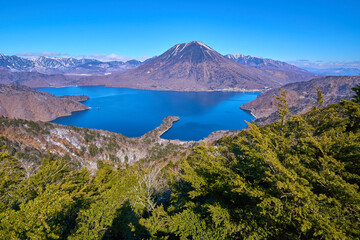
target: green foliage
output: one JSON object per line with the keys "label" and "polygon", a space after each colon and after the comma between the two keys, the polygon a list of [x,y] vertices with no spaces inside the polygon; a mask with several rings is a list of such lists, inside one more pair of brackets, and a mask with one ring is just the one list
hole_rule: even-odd
{"label": "green foliage", "polygon": [[352,88],[352,89],[355,93],[355,95],[353,95],[353,101],[357,103],[360,103],[360,85],[358,85]]}
{"label": "green foliage", "polygon": [[[75,214],[86,199],[85,195],[84,188],[89,180],[89,173],[85,170],[77,171],[70,163],[63,160],[54,160],[51,158],[44,159],[42,165],[29,177],[25,179],[22,173],[20,178],[14,178],[18,179],[16,188],[11,191],[10,201],[12,202],[12,206],[2,210],[0,213],[0,236],[11,239],[57,239],[67,236],[76,223],[72,220]],[[19,168],[17,161],[12,161],[12,169]]]}
{"label": "green foliage", "polygon": [[321,92],[320,88],[314,85],[313,85],[317,92],[317,108],[322,108],[324,103],[322,91]]}
{"label": "green foliage", "polygon": [[8,127],[11,126],[17,126],[22,125],[24,126],[26,131],[35,135],[38,134],[49,134],[49,130],[48,132],[47,127],[48,126],[46,123],[31,121],[26,120],[22,119],[16,119],[0,116],[0,124]]}
{"label": "green foliage", "polygon": [[71,195],[63,184],[48,184],[43,190],[38,193],[40,195],[26,202],[20,203],[18,211],[14,210],[8,210],[2,217],[0,229],[2,236],[7,236],[11,239],[15,238],[18,239],[58,239],[63,234],[65,225],[64,221],[70,213],[75,204],[75,202]]}
{"label": "green foliage", "polygon": [[289,113],[289,108],[288,110],[287,103],[286,94],[285,90],[281,88],[279,92],[280,94],[280,95],[275,97],[275,98],[278,102],[276,105],[277,109],[277,113],[278,113],[280,120],[281,118],[281,122],[284,126],[286,118]]}
{"label": "green foliage", "polygon": [[359,123],[360,105],[354,102],[345,101],[320,109],[314,110],[303,116],[292,116],[284,123],[283,119],[279,122],[261,127],[251,123],[248,130],[242,132],[234,138],[224,138],[217,147],[198,146],[189,157],[181,163],[182,173],[181,177],[173,186],[172,202],[168,208],[159,207],[154,210],[150,218],[141,220],[153,238],[171,236],[184,239],[357,239],[360,235],[360,196],[359,192],[360,154],[360,128]]}
{"label": "green foliage", "polygon": [[19,183],[25,178],[25,171],[21,164],[18,160],[13,158],[7,154],[3,153],[0,153],[0,212],[4,211],[7,208],[12,208],[14,203],[14,202],[11,196],[14,194],[19,187]]}
{"label": "green foliage", "polygon": [[[200,145],[193,149],[190,155],[175,164],[171,161],[163,170],[160,163],[147,168],[138,164],[130,166],[120,166],[117,170],[101,161],[97,162],[98,171],[92,172],[78,166],[65,157],[61,159],[50,156],[42,160],[40,165],[32,172],[25,171],[24,163],[6,153],[0,153],[0,239],[358,239],[360,235],[360,104],[355,101],[347,101],[322,107],[322,92],[318,89],[318,105],[305,115],[287,117],[286,96],[284,90],[278,98],[280,121],[262,127],[252,124],[238,135],[225,137],[215,146]],[[172,144],[167,147],[154,144],[154,157],[165,157],[185,154]],[[102,150],[91,144],[88,153],[95,157]],[[108,150],[118,150],[117,143],[109,141]],[[111,159],[117,156],[109,155]]]}
{"label": "green foliage", "polygon": [[122,218],[124,217],[132,223],[133,227],[138,224],[133,223],[138,221],[138,217],[143,213],[144,208],[146,205],[142,198],[145,194],[140,189],[138,185],[139,175],[135,174],[136,170],[122,171],[114,171],[108,166],[104,166],[97,174],[91,186],[98,194],[88,208],[81,211],[78,218],[79,225],[75,233],[70,239],[92,239],[111,238],[115,239],[121,236],[121,229],[118,227],[123,227],[130,230],[127,235],[136,236],[135,229],[125,225],[126,221]]}
{"label": "green foliage", "polygon": [[116,140],[116,138],[112,137],[114,138],[110,138],[109,143],[106,148],[109,151],[113,151],[113,152],[117,151],[120,147]]}
{"label": "green foliage", "polygon": [[30,131],[36,133],[40,133],[42,129],[39,124],[33,121],[29,121],[27,124],[28,128],[27,127],[27,131]]}
{"label": "green foliage", "polygon": [[99,150],[97,146],[93,144],[90,144],[89,149],[88,148],[90,156],[94,157],[98,154]]}
{"label": "green foliage", "polygon": [[39,168],[31,175],[26,178],[26,173],[20,162],[6,154],[0,153],[0,233],[1,239],[124,239],[141,239],[149,236],[147,229],[139,223],[141,217],[148,214],[155,206],[156,189],[160,189],[162,185],[158,181],[159,171],[154,172],[137,166],[120,170],[113,170],[109,165],[103,164],[92,179],[86,169],[77,170],[70,162],[51,158],[44,159]]}
{"label": "green foliage", "polygon": [[96,136],[91,130],[87,130],[86,132],[85,130],[84,136],[83,134],[85,142],[88,143],[92,141],[96,138]]}
{"label": "green foliage", "polygon": [[156,143],[152,148],[150,151],[151,153],[150,160],[155,159],[161,159],[171,155],[174,156],[176,156],[182,149],[183,151],[182,146],[177,145],[172,143],[169,143],[164,146],[162,144]]}

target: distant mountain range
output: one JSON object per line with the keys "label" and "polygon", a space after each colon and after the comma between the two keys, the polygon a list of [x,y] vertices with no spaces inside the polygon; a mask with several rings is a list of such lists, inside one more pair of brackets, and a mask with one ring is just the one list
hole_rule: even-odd
{"label": "distant mountain range", "polygon": [[[316,78],[306,82],[291,83],[281,87],[287,92],[287,103],[290,111],[290,115],[297,114],[302,114],[308,111],[312,106],[316,106],[317,92],[314,85],[320,88],[323,93],[324,106],[332,103],[336,103],[342,100],[350,100],[355,93],[350,89],[360,83],[360,76],[329,76],[327,77]],[[278,119],[276,112],[276,103],[275,96],[279,95],[279,89],[273,89],[258,96],[258,98],[241,106],[241,109],[249,111],[256,117],[258,122],[264,124],[272,122]]]}
{"label": "distant mountain range", "polygon": [[309,72],[306,70],[287,63],[285,62],[269,59],[260,58],[258,57],[246,56],[242,54],[228,54],[224,56],[228,58],[230,58],[229,59],[244,65],[251,66],[256,68],[265,69],[270,69],[288,72],[293,72],[301,74],[309,75],[313,75],[313,73]]}
{"label": "distant mountain range", "polygon": [[356,68],[327,68],[323,69],[317,68],[305,67],[301,68],[291,64],[284,62],[271,59],[260,58],[258,57],[246,56],[242,54],[227,54],[226,57],[232,60],[241,64],[258,68],[265,69],[272,69],[276,70],[294,72],[304,74],[312,74],[328,76],[356,76],[360,75],[360,69]]}
{"label": "distant mountain range", "polygon": [[360,69],[356,68],[330,68],[322,69],[303,67],[307,70],[313,73],[322,75],[333,76],[356,76],[360,75]]}
{"label": "distant mountain range", "polygon": [[119,72],[134,68],[142,64],[142,62],[135,60],[131,60],[126,62],[118,61],[113,61],[105,62],[94,59],[80,59],[69,57],[70,58],[56,57],[51,57],[43,56],[31,59],[14,56],[8,56],[0,53],[0,67],[13,71],[30,72],[36,72],[50,74],[93,74],[102,75],[106,73]]}
{"label": "distant mountain range", "polygon": [[83,85],[105,85],[115,87],[125,87],[145,89],[164,90],[193,91],[226,90],[263,91],[267,89],[281,86],[288,83],[309,80],[317,75],[283,62],[241,55],[222,55],[200,41],[193,41],[188,43],[177,44],[161,55],[154,57],[143,62],[132,60],[124,63],[119,61],[102,62],[94,59],[85,59],[50,57],[41,57],[30,59],[13,56],[0,55],[0,83],[16,83],[34,87]]}
{"label": "distant mountain range", "polygon": [[[70,57],[54,57],[42,56],[34,58],[24,58],[15,55],[11,56],[0,54],[0,67],[13,71],[30,72],[36,72],[48,74],[84,74],[82,75],[91,74],[100,74],[125,71],[136,67],[151,60],[159,56],[157,56],[147,59],[143,62],[136,60],[130,60],[125,62],[119,61],[102,61],[95,59],[89,59],[85,58],[81,59]],[[275,60],[249,56],[246,56],[242,54],[228,54],[224,56],[241,64],[257,68],[278,70],[282,71],[295,72],[303,74],[313,74],[311,72],[321,73],[321,70],[317,69],[310,69],[310,73],[306,70],[284,62]],[[360,70],[355,68],[353,69],[329,69],[327,70],[337,72],[343,70],[353,71],[352,74],[357,74]]]}
{"label": "distant mountain range", "polygon": [[77,85],[77,81],[82,78],[82,76],[78,76],[58,74],[46,74],[35,72],[13,72],[7,69],[0,67],[0,84],[19,84],[24,85],[30,87],[56,87],[69,86],[73,86]]}
{"label": "distant mountain range", "polygon": [[[195,91],[220,90],[242,90],[246,91],[257,90],[264,90],[269,88],[278,87],[289,82],[304,81],[311,79],[314,75],[304,70],[302,71],[294,67],[298,71],[285,71],[274,69],[257,68],[252,66],[237,63],[222,55],[203,43],[198,41],[195,41],[187,43],[177,44],[161,55],[150,60],[136,68],[117,74],[113,74],[105,77],[102,82],[108,86],[119,87],[128,87],[145,89],[166,90]],[[93,78],[92,83],[100,82],[99,78]]]}

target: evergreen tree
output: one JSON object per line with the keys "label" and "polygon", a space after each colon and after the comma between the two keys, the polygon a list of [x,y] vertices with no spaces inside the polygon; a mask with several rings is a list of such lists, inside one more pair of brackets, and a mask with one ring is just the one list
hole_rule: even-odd
{"label": "evergreen tree", "polygon": [[318,87],[314,85],[312,86],[316,89],[317,93],[317,108],[322,108],[324,103],[323,96],[323,94],[319,87]]}
{"label": "evergreen tree", "polygon": [[21,162],[16,159],[5,153],[0,153],[0,212],[1,212],[7,209],[16,207],[16,201],[14,197],[13,197],[18,189],[20,184],[25,178],[25,170],[22,166]]}
{"label": "evergreen tree", "polygon": [[282,125],[285,125],[286,118],[289,113],[289,110],[287,106],[286,92],[285,90],[281,88],[279,91],[280,95],[275,97],[275,99],[279,102],[276,104],[277,110],[277,112],[281,121]]}
{"label": "evergreen tree", "polygon": [[[19,160],[5,153],[0,153],[0,239],[7,239],[358,239],[360,235],[360,103],[356,101],[344,101],[324,107],[321,90],[317,88],[317,105],[306,114],[287,117],[286,94],[283,89],[278,99],[278,111],[281,121],[262,126],[251,123],[248,128],[233,136],[222,137],[214,146],[198,145],[188,157],[169,167],[172,171],[169,175],[159,166],[147,168],[140,164],[115,168],[105,163],[98,162],[99,169],[92,173],[64,159],[45,158],[32,174],[28,174]],[[171,199],[159,197],[168,194],[167,181],[171,191]]]}
{"label": "evergreen tree", "polygon": [[[328,106],[320,111],[314,110],[303,116],[292,116],[285,122],[285,126],[280,129],[276,123],[260,127],[250,123],[248,131],[243,131],[235,137],[224,138],[217,147],[208,147],[202,146],[195,148],[193,154],[181,163],[182,173],[180,180],[173,185],[172,205],[166,208],[161,206],[155,209],[151,217],[141,221],[148,229],[153,238],[168,237],[183,239],[350,239],[357,239],[360,235],[360,227],[358,219],[360,215],[359,175],[360,143],[359,127],[352,115],[360,110],[360,104],[346,101]],[[313,119],[325,119],[319,124],[314,124]]]}
{"label": "evergreen tree", "polygon": [[360,103],[360,85],[358,85],[352,88],[352,89],[355,93],[355,95],[353,95],[353,101],[358,102],[356,103]]}

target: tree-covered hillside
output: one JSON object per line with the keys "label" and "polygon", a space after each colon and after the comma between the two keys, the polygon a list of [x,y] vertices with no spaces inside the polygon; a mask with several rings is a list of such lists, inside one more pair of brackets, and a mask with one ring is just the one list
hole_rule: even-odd
{"label": "tree-covered hillside", "polygon": [[139,163],[132,166],[124,166],[114,169],[108,165],[99,163],[99,170],[93,175],[85,169],[74,168],[68,160],[45,158],[35,172],[29,175],[18,160],[5,153],[0,155],[0,238],[5,239],[358,239],[360,235],[360,110],[358,86],[353,101],[345,101],[322,108],[322,94],[318,90],[318,105],[305,115],[286,116],[288,112],[284,96],[278,97],[278,112],[281,120],[261,127],[251,123],[248,128],[235,136],[225,137],[212,146],[199,146],[194,148],[189,156],[174,164],[170,161],[167,165],[143,166]]}

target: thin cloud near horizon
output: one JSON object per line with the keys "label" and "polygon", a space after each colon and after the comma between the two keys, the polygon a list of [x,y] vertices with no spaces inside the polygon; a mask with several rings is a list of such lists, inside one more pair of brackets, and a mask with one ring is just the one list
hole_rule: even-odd
{"label": "thin cloud near horizon", "polygon": [[92,54],[88,55],[82,54],[84,55],[71,56],[70,54],[66,53],[45,51],[41,52],[21,52],[14,55],[27,58],[42,57],[40,56],[53,57],[72,57],[80,59],[85,58],[94,59],[102,61],[121,61],[125,62],[131,60],[145,61],[146,60],[152,57],[146,56],[145,56],[134,58],[123,56],[116,54]]}
{"label": "thin cloud near horizon", "polygon": [[15,54],[16,56],[27,57],[38,57],[42,56],[55,57],[69,56],[69,54],[67,53],[54,52],[48,51],[44,51],[42,52],[22,52]]}
{"label": "thin cloud near horizon", "polygon": [[348,62],[344,61],[333,61],[325,62],[320,60],[314,61],[312,61],[304,59],[297,59],[299,60],[291,61],[287,61],[287,63],[294,65],[298,67],[305,68],[325,69],[336,68],[353,68],[360,69],[360,61],[352,61]]}

